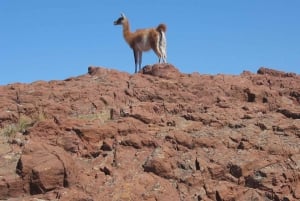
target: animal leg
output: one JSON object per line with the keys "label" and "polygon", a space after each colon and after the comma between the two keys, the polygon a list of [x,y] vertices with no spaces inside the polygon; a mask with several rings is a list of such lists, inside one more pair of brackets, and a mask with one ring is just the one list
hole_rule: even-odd
{"label": "animal leg", "polygon": [[167,63],[166,56],[166,54],[164,50],[162,51],[163,53],[162,59],[163,61],[161,62],[166,63]]}
{"label": "animal leg", "polygon": [[157,55],[159,59],[158,63],[161,63],[162,55],[158,47],[156,46],[155,46],[152,48],[156,55]]}
{"label": "animal leg", "polygon": [[133,50],[134,55],[135,67],[135,73],[137,73],[137,68],[138,62],[139,52],[135,50]]}
{"label": "animal leg", "polygon": [[166,47],[164,45],[160,44],[159,49],[161,53],[161,57],[159,59],[159,63],[167,63],[166,60]]}
{"label": "animal leg", "polygon": [[162,55],[160,51],[160,39],[159,32],[155,32],[157,33],[150,36],[152,36],[150,44],[151,44],[151,47],[154,52],[158,57],[158,63],[160,63],[162,58]]}
{"label": "animal leg", "polygon": [[167,44],[166,41],[165,33],[163,32],[160,33],[160,38],[159,47],[161,54],[162,63],[166,63],[167,62],[166,59],[167,58],[166,47]]}
{"label": "animal leg", "polygon": [[139,70],[141,70],[142,58],[142,51],[139,51]]}

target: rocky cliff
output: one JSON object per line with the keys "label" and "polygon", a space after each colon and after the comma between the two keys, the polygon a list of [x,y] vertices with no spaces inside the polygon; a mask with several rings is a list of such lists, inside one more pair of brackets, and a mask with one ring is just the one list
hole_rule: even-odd
{"label": "rocky cliff", "polygon": [[29,84],[15,83],[0,87],[0,200],[49,200],[92,201],[104,200],[123,201],[127,200],[168,201],[198,201],[202,200],[227,201],[269,201],[285,201],[300,200],[300,75],[282,72],[261,67],[257,73],[244,72],[240,75],[222,75],[182,74],[173,65],[163,64],[143,67],[142,72],[132,75],[114,70],[97,67],[88,67],[88,74],[59,81],[39,81]]}

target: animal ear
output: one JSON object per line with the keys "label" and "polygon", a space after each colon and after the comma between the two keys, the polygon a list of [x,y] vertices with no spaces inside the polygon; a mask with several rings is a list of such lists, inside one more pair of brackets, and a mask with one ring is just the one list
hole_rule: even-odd
{"label": "animal ear", "polygon": [[125,19],[126,18],[124,14],[125,13],[121,13],[121,17],[123,17]]}

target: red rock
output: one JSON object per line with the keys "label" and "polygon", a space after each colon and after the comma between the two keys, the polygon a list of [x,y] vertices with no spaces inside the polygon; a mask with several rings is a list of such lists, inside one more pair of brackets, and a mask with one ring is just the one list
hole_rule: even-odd
{"label": "red rock", "polygon": [[259,201],[265,201],[263,193],[255,189],[249,189],[245,190],[245,192],[241,192],[241,194],[237,196],[237,200],[239,201],[243,201],[251,199]]}
{"label": "red rock", "polygon": [[74,163],[72,159],[62,150],[56,147],[51,146],[35,142],[31,142],[26,145],[22,155],[18,163],[17,167],[17,171],[24,181],[25,185],[25,190],[33,195],[47,192],[56,189],[63,187],[69,187],[75,184],[76,178],[76,168]]}
{"label": "red rock", "polygon": [[87,74],[58,81],[39,81],[29,84],[16,83],[0,87],[0,155],[0,199],[31,200],[35,199],[50,200],[136,200],[290,200],[299,200],[299,178],[300,128],[299,124],[300,98],[300,75],[263,68],[256,74],[245,72],[240,75],[203,75],[198,73],[184,74],[170,64],[156,64],[144,67],[141,72],[133,75],[115,70],[98,67],[90,67]]}
{"label": "red rock", "polygon": [[14,113],[12,113],[9,111],[4,111],[0,112],[0,126],[4,126],[4,123],[13,123],[17,122],[18,118],[17,117]]}
{"label": "red rock", "polygon": [[195,145],[194,144],[193,138],[187,134],[183,132],[176,132],[174,135],[174,137],[177,143],[190,149],[193,149]]}
{"label": "red rock", "polygon": [[113,149],[114,144],[113,146],[114,141],[112,139],[108,139],[104,141],[103,142],[103,143],[101,147],[101,150],[106,151],[112,151]]}
{"label": "red rock", "polygon": [[158,148],[154,150],[154,152],[149,157],[143,165],[144,171],[147,172],[151,172],[159,176],[164,178],[169,179],[173,177],[173,168],[171,162],[167,160],[166,161],[167,157],[165,152],[159,148]]}
{"label": "red rock", "polygon": [[297,182],[297,185],[295,185],[294,192],[294,196],[296,199],[300,199],[300,182]]}
{"label": "red rock", "polygon": [[151,66],[150,65],[143,68],[142,71],[143,74],[148,74],[162,78],[171,79],[171,78],[175,78],[181,75],[180,74],[178,70],[173,65],[169,64],[155,64]]}
{"label": "red rock", "polygon": [[7,175],[4,179],[0,180],[0,199],[2,199],[4,200],[11,197],[18,197],[23,195],[24,193],[24,183],[22,179],[17,175]]}
{"label": "red rock", "polygon": [[132,136],[130,136],[120,142],[121,145],[127,146],[131,146],[137,149],[141,149],[142,147],[141,141],[140,137],[139,137],[136,135]]}
{"label": "red rock", "polygon": [[263,67],[262,67],[256,72],[259,74],[263,74],[263,75],[265,74],[274,76],[283,77],[292,77],[297,75],[294,73],[285,73],[285,72],[272,69]]}
{"label": "red rock", "polygon": [[71,135],[66,135],[58,138],[57,141],[57,145],[62,147],[67,151],[73,153],[78,153],[81,147],[80,146],[80,140],[77,136],[70,134]]}

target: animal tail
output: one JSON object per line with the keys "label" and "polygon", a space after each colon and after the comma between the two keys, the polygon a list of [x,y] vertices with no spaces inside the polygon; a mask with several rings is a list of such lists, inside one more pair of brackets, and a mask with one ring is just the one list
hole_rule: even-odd
{"label": "animal tail", "polygon": [[166,32],[166,30],[167,28],[165,24],[159,24],[156,29],[158,32]]}
{"label": "animal tail", "polygon": [[157,28],[156,29],[159,33],[159,39],[158,44],[159,50],[161,54],[161,57],[159,59],[159,64],[161,60],[161,58],[163,63],[166,63],[167,54],[166,49],[167,44],[165,32],[166,32],[166,25],[164,24],[159,24]]}
{"label": "animal tail", "polygon": [[166,46],[166,40],[165,33],[167,28],[165,24],[159,24],[156,29],[159,33],[160,35],[159,42],[160,46]]}

